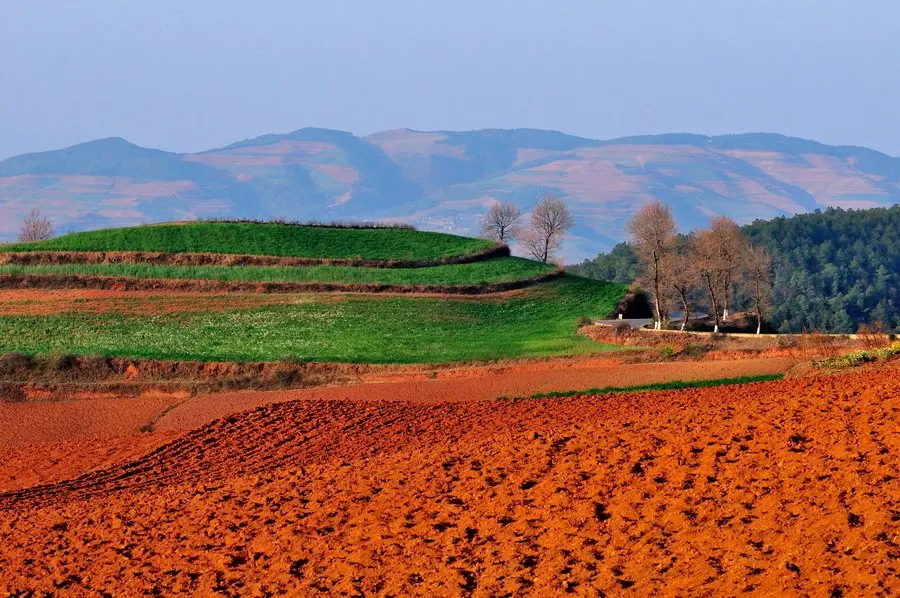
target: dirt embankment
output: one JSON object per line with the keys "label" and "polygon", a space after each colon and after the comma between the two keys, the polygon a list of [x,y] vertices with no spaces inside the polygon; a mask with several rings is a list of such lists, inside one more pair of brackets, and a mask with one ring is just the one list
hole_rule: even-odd
{"label": "dirt embankment", "polygon": [[207,425],[137,460],[61,484],[34,488],[0,497],[0,590],[14,592],[131,593],[281,593],[478,595],[635,592],[639,594],[884,595],[899,591],[900,511],[896,473],[900,451],[900,376],[865,373],[734,387],[547,401],[442,403],[298,401],[270,405]]}
{"label": "dirt embankment", "polygon": [[45,394],[50,398],[78,398],[80,392],[95,393],[113,392],[123,395],[135,395],[154,389],[162,390],[195,392],[239,388],[271,388],[302,387],[353,381],[376,366],[357,364],[302,362],[215,362],[148,360],[94,356],[55,355],[31,357],[13,352],[0,357],[0,392],[0,400],[15,401],[39,399]]}
{"label": "dirt embankment", "polygon": [[0,252],[0,265],[77,264],[132,264],[137,263],[180,266],[286,266],[291,267],[324,265],[381,268],[414,268],[471,263],[511,255],[507,245],[497,245],[476,252],[430,260],[376,260],[356,258],[348,259],[304,258],[234,254],[204,253],[126,252],[33,251],[29,252]]}
{"label": "dirt embankment", "polygon": [[[743,355],[731,360],[719,359],[716,363],[673,361],[646,361],[639,355],[620,354],[597,357],[557,358],[470,363],[418,364],[364,364],[317,362],[211,362],[151,360],[97,356],[53,355],[29,356],[11,352],[0,356],[0,401],[14,402],[81,399],[109,395],[122,397],[137,396],[152,392],[198,394],[245,390],[256,391],[316,388],[315,393],[360,395],[360,387],[373,398],[448,400],[528,396],[535,393],[612,386],[628,386],[676,380],[694,380],[785,373],[798,363],[794,357],[756,358]],[[320,387],[340,385],[336,390],[324,390]]]}
{"label": "dirt embankment", "polygon": [[160,279],[114,276],[43,274],[0,274],[0,289],[95,289],[154,292],[259,293],[381,293],[406,294],[486,295],[528,288],[561,277],[563,270],[554,270],[536,277],[475,285],[411,285],[372,283],[270,282],[230,281],[189,279]]}

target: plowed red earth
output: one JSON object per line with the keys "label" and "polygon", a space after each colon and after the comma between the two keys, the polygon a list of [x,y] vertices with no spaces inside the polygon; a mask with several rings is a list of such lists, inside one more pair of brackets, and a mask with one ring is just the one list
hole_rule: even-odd
{"label": "plowed red earth", "polygon": [[202,396],[181,403],[158,421],[156,430],[183,430],[192,429],[219,417],[272,402],[300,399],[367,401],[372,400],[397,400],[429,403],[451,401],[467,401],[528,396],[535,393],[609,387],[624,387],[680,380],[698,380],[784,373],[797,362],[790,357],[713,362],[623,364],[613,359],[594,359],[563,362],[543,362],[475,368],[463,368],[416,375],[368,375],[362,384],[281,391],[241,391]]}
{"label": "plowed red earth", "polygon": [[735,387],[537,401],[411,402],[298,400],[267,405],[208,424],[136,460],[69,481],[0,496],[0,590],[26,595],[50,591],[56,595],[275,595],[547,595],[569,591],[577,594],[688,595],[888,595],[900,591],[900,378],[896,369]]}
{"label": "plowed red earth", "polygon": [[[611,386],[625,386],[677,380],[689,380],[780,373],[792,367],[794,360],[781,358],[701,363],[668,363],[622,364],[613,359],[590,359],[451,369],[432,372],[365,375],[361,384],[282,391],[240,391],[188,397],[177,394],[148,394],[133,398],[99,398],[59,402],[0,403],[0,447],[4,457],[0,462],[0,492],[72,477],[115,462],[115,457],[130,458],[171,439],[174,434],[196,428],[218,418],[269,403],[299,399],[368,401],[373,400],[393,400],[431,402],[490,399],[504,396],[519,396],[548,391]],[[154,433],[138,432],[143,426],[151,423]]]}

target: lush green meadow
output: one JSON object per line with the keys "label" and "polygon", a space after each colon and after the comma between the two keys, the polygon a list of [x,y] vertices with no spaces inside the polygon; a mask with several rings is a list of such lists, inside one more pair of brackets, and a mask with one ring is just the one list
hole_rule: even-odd
{"label": "lush green meadow", "polygon": [[431,260],[473,253],[491,247],[491,243],[484,240],[453,235],[398,228],[345,228],[267,223],[192,222],[181,224],[156,225],[100,230],[68,234],[47,241],[1,246],[1,252],[40,251],[115,251],[231,254],[310,258],[390,260]]}
{"label": "lush green meadow", "polygon": [[387,363],[443,362],[588,353],[615,349],[576,334],[576,320],[581,316],[601,317],[610,313],[625,292],[625,286],[567,276],[508,297],[463,298],[407,297],[360,295],[310,295],[310,301],[226,311],[205,311],[203,299],[198,302],[197,311],[153,314],[63,312],[52,316],[0,316],[0,352],[125,356],[163,359],[261,361],[298,360]]}
{"label": "lush green meadow", "polygon": [[274,266],[174,266],[147,264],[88,264],[6,265],[0,266],[0,275],[76,275],[130,277],[148,279],[178,279],[253,282],[318,283],[417,285],[452,286],[477,285],[535,278],[552,271],[553,267],[542,263],[515,257],[504,257],[466,264],[413,268],[376,268],[329,266],[290,267]]}

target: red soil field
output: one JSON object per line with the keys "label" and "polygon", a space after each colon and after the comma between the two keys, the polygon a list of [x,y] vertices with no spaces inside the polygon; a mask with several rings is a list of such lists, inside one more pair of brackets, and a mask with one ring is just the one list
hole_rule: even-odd
{"label": "red soil field", "polygon": [[118,437],[109,437],[27,445],[1,449],[3,463],[0,467],[0,492],[15,490],[42,483],[72,478],[91,470],[112,466],[126,460],[138,458],[147,452],[177,437],[179,433],[157,433],[153,434],[134,434]]}
{"label": "red soil field", "polygon": [[677,380],[698,380],[783,373],[796,363],[792,358],[781,357],[773,359],[751,359],[703,363],[656,363],[624,364],[610,358],[528,363],[474,368],[462,368],[417,374],[375,374],[364,376],[361,384],[312,388],[284,391],[241,391],[200,396],[189,399],[170,411],[157,422],[156,430],[185,430],[195,428],[213,419],[268,403],[297,399],[362,401],[377,400],[435,403],[451,401],[467,401],[527,396],[537,393],[617,386],[623,387]]}
{"label": "red soil field", "polygon": [[[375,373],[363,374],[361,383],[283,391],[239,391],[189,396],[185,393],[147,393],[133,398],[99,397],[60,401],[39,400],[12,404],[0,402],[0,423],[10,422],[16,425],[0,425],[0,448],[5,452],[0,467],[0,492],[73,477],[126,458],[132,458],[171,439],[177,433],[196,428],[218,418],[266,404],[294,399],[367,401],[386,400],[417,402],[469,401],[585,388],[780,373],[794,365],[792,358],[752,359],[711,363],[665,363],[623,364],[612,358],[594,358],[431,370],[419,366],[373,367]],[[140,432],[141,427],[152,423],[153,432]]]}
{"label": "red soil field", "polygon": [[192,595],[497,595],[537,594],[730,595],[754,591],[760,595],[886,595],[900,591],[900,433],[900,373],[896,368],[744,386],[536,401],[466,401],[446,402],[297,400],[271,404],[207,424],[137,459],[66,482],[0,495],[0,590],[15,594]]}

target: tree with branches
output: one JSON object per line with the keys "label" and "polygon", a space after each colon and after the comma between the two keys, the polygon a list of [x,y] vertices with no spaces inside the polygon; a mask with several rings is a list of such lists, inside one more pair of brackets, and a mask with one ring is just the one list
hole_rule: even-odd
{"label": "tree with branches", "polygon": [[516,204],[509,202],[495,202],[484,217],[481,226],[482,237],[493,240],[499,243],[507,243],[512,240],[516,239],[519,233],[519,226],[518,222],[521,217],[521,212]]}
{"label": "tree with branches", "polygon": [[709,230],[714,241],[714,247],[718,257],[721,281],[723,287],[722,300],[722,314],[723,320],[728,318],[732,294],[744,262],[747,243],[744,234],[735,222],[729,218],[720,216],[713,219],[710,225]]}
{"label": "tree with branches", "polygon": [[41,241],[51,239],[54,235],[54,228],[51,221],[42,215],[39,209],[33,208],[29,213],[23,222],[19,237],[19,242],[28,242]]}
{"label": "tree with branches", "polygon": [[627,228],[633,246],[642,264],[643,274],[649,284],[654,307],[655,327],[660,330],[668,318],[665,299],[669,288],[670,266],[675,243],[676,225],[670,207],[658,201],[642,207],[628,223]]}
{"label": "tree with branches", "polygon": [[574,218],[565,202],[556,196],[546,195],[540,199],[531,212],[531,227],[520,234],[519,239],[527,252],[537,260],[546,263],[552,258],[561,245],[563,234],[574,225]]}
{"label": "tree with branches", "polygon": [[672,293],[676,301],[680,304],[682,312],[681,331],[685,330],[693,314],[696,295],[700,282],[700,273],[697,267],[697,259],[694,246],[695,241],[694,237],[688,237],[676,250],[671,259],[669,282]]}
{"label": "tree with branches", "polygon": [[767,306],[771,289],[771,278],[772,260],[769,251],[763,246],[749,245],[746,252],[746,275],[753,297],[757,326],[756,334],[761,334],[764,318],[764,310]]}
{"label": "tree with branches", "polygon": [[708,296],[710,309],[714,318],[714,332],[718,333],[722,321],[724,298],[728,292],[728,288],[730,277],[728,272],[730,265],[722,259],[722,238],[712,229],[706,229],[699,232],[694,243],[696,266]]}

